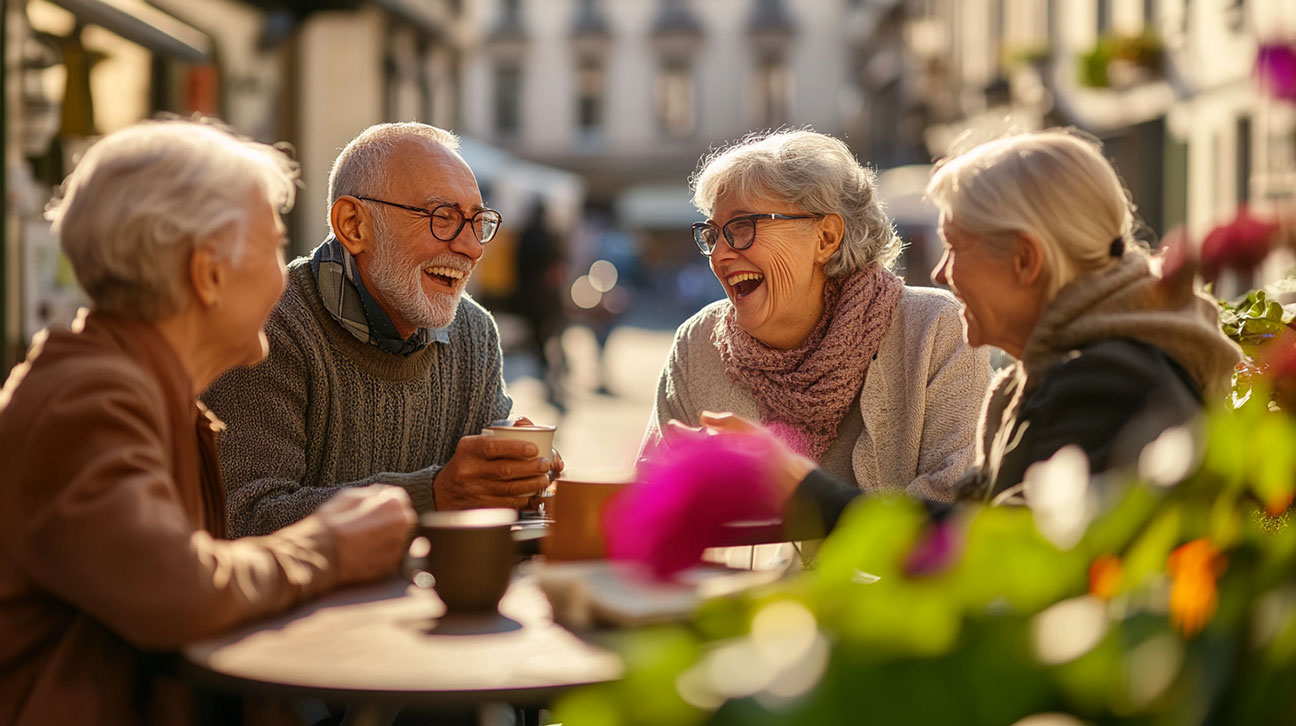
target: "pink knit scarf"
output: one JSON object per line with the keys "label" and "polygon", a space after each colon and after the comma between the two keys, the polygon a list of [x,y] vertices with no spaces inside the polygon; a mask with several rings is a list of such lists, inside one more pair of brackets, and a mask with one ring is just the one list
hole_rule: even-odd
{"label": "pink knit scarf", "polygon": [[798,349],[778,350],[765,345],[736,324],[736,311],[731,305],[712,335],[730,379],[748,389],[758,404],[762,421],[794,449],[819,461],[836,438],[839,425],[861,387],[868,368],[890,326],[893,312],[903,290],[903,282],[889,271],[875,265],[841,280],[829,280],[825,288],[825,312],[812,333]]}

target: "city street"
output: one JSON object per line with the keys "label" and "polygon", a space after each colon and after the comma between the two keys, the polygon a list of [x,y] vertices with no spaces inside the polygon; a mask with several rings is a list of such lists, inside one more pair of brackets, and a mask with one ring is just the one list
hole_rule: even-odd
{"label": "city street", "polygon": [[[622,325],[612,331],[603,356],[607,393],[599,392],[597,343],[589,327],[571,325],[563,335],[563,347],[569,371],[566,382],[566,411],[563,415],[547,401],[534,356],[525,352],[505,353],[505,374],[509,392],[514,401],[514,415],[526,415],[537,423],[558,425],[555,445],[565,458],[567,476],[588,480],[624,481],[633,475],[635,456],[652,408],[658,374],[670,347],[673,332]],[[501,334],[506,347],[520,332],[514,327],[515,319],[500,315]]]}

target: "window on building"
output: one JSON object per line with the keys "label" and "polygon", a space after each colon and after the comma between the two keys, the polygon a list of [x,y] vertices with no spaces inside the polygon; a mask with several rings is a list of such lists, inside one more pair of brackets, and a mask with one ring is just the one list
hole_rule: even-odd
{"label": "window on building", "polygon": [[758,64],[756,71],[755,93],[758,125],[773,128],[788,122],[791,102],[793,80],[782,58],[771,57],[762,59]]}
{"label": "window on building", "polygon": [[1235,32],[1242,32],[1246,29],[1247,3],[1243,0],[1230,0],[1226,8],[1226,16],[1230,29]]}
{"label": "window on building", "polygon": [[578,130],[585,135],[596,134],[601,130],[603,123],[605,84],[603,63],[598,58],[584,58],[578,64],[576,78],[576,113]]}
{"label": "window on building", "polygon": [[1236,163],[1236,198],[1238,203],[1244,203],[1249,201],[1251,197],[1252,155],[1252,125],[1250,116],[1242,116],[1237,119],[1236,126],[1236,147],[1235,151]]}
{"label": "window on building", "polygon": [[695,91],[692,72],[687,62],[680,60],[670,60],[663,63],[659,69],[655,85],[655,98],[656,114],[660,128],[669,135],[678,137],[692,134],[695,124]]}
{"label": "window on building", "polygon": [[494,126],[497,136],[506,138],[515,137],[518,133],[520,125],[521,81],[521,68],[516,60],[502,60],[497,65],[495,71],[494,96]]}

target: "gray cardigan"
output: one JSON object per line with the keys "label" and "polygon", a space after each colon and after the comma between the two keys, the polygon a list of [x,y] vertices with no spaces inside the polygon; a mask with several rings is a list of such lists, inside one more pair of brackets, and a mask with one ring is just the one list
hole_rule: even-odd
{"label": "gray cardigan", "polygon": [[[990,375],[988,349],[971,349],[964,343],[957,303],[949,293],[936,289],[906,287],[894,312],[892,322],[869,369],[859,395],[840,425],[838,437],[819,463],[826,472],[866,490],[904,490],[914,496],[939,501],[953,500],[955,482],[974,461],[974,433]],[[730,304],[724,299],[702,309],[679,328],[659,381],[654,412],[640,450],[640,456],[660,443],[662,429],[671,418],[696,426],[701,410],[728,411],[759,421],[758,405],[745,387],[729,380],[711,334]]]}
{"label": "gray cardigan", "polygon": [[324,308],[307,257],[292,262],[285,292],[266,324],[271,354],[261,365],[230,371],[211,385],[202,400],[229,426],[219,441],[231,537],[268,533],[303,518],[343,487],[383,482],[404,487],[420,512],[434,507],[432,480],[453,454],[461,436],[478,433],[491,420],[507,416],[512,405],[504,390],[498,333],[492,316],[468,297],[463,298],[447,331],[450,343],[435,342],[408,357],[389,353],[352,337]]}

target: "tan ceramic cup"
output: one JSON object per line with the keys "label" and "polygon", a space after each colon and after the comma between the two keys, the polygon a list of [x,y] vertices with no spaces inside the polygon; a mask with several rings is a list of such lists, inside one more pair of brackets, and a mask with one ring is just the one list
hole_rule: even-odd
{"label": "tan ceramic cup", "polygon": [[595,482],[560,479],[556,482],[556,492],[548,504],[549,515],[554,519],[549,535],[541,542],[541,551],[549,560],[559,561],[599,559],[606,557],[606,542],[602,522],[603,513],[611,501],[627,487],[627,483]]}

